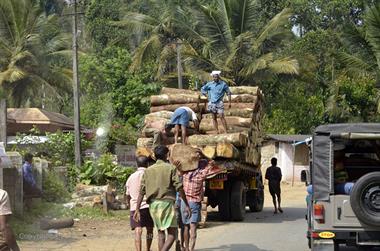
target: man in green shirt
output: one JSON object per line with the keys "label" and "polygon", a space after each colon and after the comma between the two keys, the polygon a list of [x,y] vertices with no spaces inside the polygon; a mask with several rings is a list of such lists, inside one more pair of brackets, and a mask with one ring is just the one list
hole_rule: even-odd
{"label": "man in green shirt", "polygon": [[[166,146],[157,146],[154,150],[154,152],[157,162],[145,170],[141,181],[140,192],[137,202],[136,210],[134,214],[134,220],[139,223],[140,219],[140,208],[144,195],[146,196],[149,206],[149,210],[155,226],[158,230],[158,243],[160,251],[168,251],[171,247],[175,240],[178,230],[175,207],[176,193],[178,191],[184,202],[188,217],[191,217],[191,211],[184,192],[182,184],[177,174],[175,166],[167,163],[169,150]],[[165,229],[169,233],[166,240]]]}

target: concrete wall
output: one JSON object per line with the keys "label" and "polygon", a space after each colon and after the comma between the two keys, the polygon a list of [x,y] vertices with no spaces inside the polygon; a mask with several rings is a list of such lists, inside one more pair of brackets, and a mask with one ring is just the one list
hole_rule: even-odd
{"label": "concrete wall", "polygon": [[265,175],[266,169],[271,165],[270,161],[272,157],[278,157],[276,151],[276,145],[274,141],[268,141],[270,142],[265,142],[261,148],[261,166],[262,174]]}
{"label": "concrete wall", "polygon": [[23,215],[23,187],[22,164],[22,156],[17,152],[6,152],[11,162],[11,166],[5,167],[3,169],[3,189],[8,192],[11,204],[12,210],[14,214]]}
{"label": "concrete wall", "polygon": [[308,158],[309,158],[307,146],[305,145],[300,145],[295,148],[290,143],[284,142],[278,142],[271,140],[264,143],[261,149],[261,163],[263,175],[264,175],[267,168],[271,165],[270,161],[272,157],[276,157],[278,160],[278,166],[281,168],[283,176],[283,180],[289,182],[296,181],[300,181],[300,174],[302,170],[308,168]]}
{"label": "concrete wall", "polygon": [[[23,181],[22,162],[23,164],[22,156],[17,152],[6,152],[11,162],[11,165],[0,168],[0,184],[4,190],[8,192],[10,200],[13,213],[19,215],[23,215],[24,207]],[[48,163],[45,159],[35,158],[33,160],[33,174],[35,178],[37,187],[42,191],[43,177],[43,170],[46,170],[48,167]]]}

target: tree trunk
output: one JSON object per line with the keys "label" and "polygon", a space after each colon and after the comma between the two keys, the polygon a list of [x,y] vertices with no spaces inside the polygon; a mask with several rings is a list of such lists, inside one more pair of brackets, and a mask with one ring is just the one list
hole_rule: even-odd
{"label": "tree trunk", "polygon": [[145,116],[144,121],[144,125],[148,127],[152,127],[156,128],[160,130],[164,128],[165,124],[167,124],[170,120],[170,119],[154,117],[149,116]]}
{"label": "tree trunk", "polygon": [[144,156],[150,158],[152,158],[154,155],[153,151],[149,148],[145,147],[138,147],[136,150],[135,155],[138,156]]}
{"label": "tree trunk", "polygon": [[150,112],[153,113],[153,112],[166,111],[174,111],[178,108],[184,106],[191,108],[194,112],[201,112],[205,111],[205,105],[203,104],[193,103],[189,103],[187,104],[173,104],[169,105],[153,106],[150,108]]}
{"label": "tree trunk", "polygon": [[173,114],[173,112],[169,111],[157,111],[159,112],[150,113],[145,116],[145,118],[149,117],[150,118],[157,118],[170,119]]}
{"label": "tree trunk", "polygon": [[[253,116],[253,109],[249,108],[237,109],[230,108],[232,109],[229,109],[225,110],[224,114],[227,118],[227,116],[232,116],[246,118],[252,118]],[[208,113],[210,114],[203,114],[202,117],[204,119],[212,119],[212,114]]]}
{"label": "tree trunk", "polygon": [[215,146],[207,145],[209,146],[205,146],[202,150],[202,152],[207,158],[211,159],[214,159],[216,156],[216,146]]}
{"label": "tree trunk", "polygon": [[256,96],[261,95],[259,88],[256,86],[232,86],[234,87],[230,87],[230,89],[231,93],[235,95],[242,94],[247,94],[254,95]]}
{"label": "tree trunk", "polygon": [[[241,94],[237,95],[231,95],[231,103],[255,103],[258,101],[257,96],[256,96],[249,94]],[[201,96],[200,99],[201,102],[206,102],[208,101],[207,97],[203,96]],[[223,102],[226,103],[228,102],[228,97],[226,94],[223,99]]]}
{"label": "tree trunk", "polygon": [[73,218],[64,218],[62,219],[42,219],[40,222],[40,229],[45,230],[54,229],[58,229],[71,227],[74,225],[74,221]]}
{"label": "tree trunk", "polygon": [[[144,147],[152,149],[153,147],[153,138],[139,138],[137,141],[137,148]],[[170,137],[168,137],[164,145],[169,145],[174,143],[174,138]]]}
{"label": "tree trunk", "polygon": [[232,144],[223,142],[224,143],[218,143],[216,147],[216,153],[217,157],[220,157],[232,159],[239,159],[240,157],[240,153],[238,149]]}
{"label": "tree trunk", "polygon": [[[227,129],[231,129],[235,126],[249,128],[251,123],[251,119],[247,118],[235,117],[225,117],[227,124]],[[215,130],[214,126],[213,125],[213,120],[211,119],[202,119],[200,125],[200,131],[210,131]],[[220,119],[218,118],[217,120],[218,124],[218,128],[222,128],[222,124]]]}
{"label": "tree trunk", "polygon": [[[255,103],[232,103],[231,106],[231,109],[245,109],[247,108],[254,109],[255,107]],[[230,109],[230,108],[228,108],[229,103],[225,103],[224,106],[225,111],[231,110]]]}
{"label": "tree trunk", "polygon": [[150,101],[152,106],[168,105],[173,104],[180,104],[197,103],[200,101],[199,96],[199,94],[194,95],[192,94],[163,94],[159,95],[154,95],[150,97]]}
{"label": "tree trunk", "polygon": [[187,89],[181,89],[173,88],[163,87],[161,90],[160,94],[185,94],[196,95],[198,94],[199,96],[200,92],[199,91],[195,91]]}
{"label": "tree trunk", "polygon": [[254,166],[259,166],[261,162],[261,156],[260,151],[258,147],[254,147],[253,145],[249,146],[245,149],[245,162],[251,164],[256,165]]}
{"label": "tree trunk", "polygon": [[176,144],[171,147],[171,151],[170,156],[172,162],[178,161],[181,163],[180,170],[185,172],[194,170],[198,168],[199,160],[199,158],[198,149],[187,145],[180,144]]}
{"label": "tree trunk", "polygon": [[244,133],[226,133],[228,134],[207,135],[194,135],[189,137],[189,143],[192,145],[202,146],[211,145],[217,145],[217,143],[222,142],[228,142],[238,147],[247,145],[248,140],[248,136]]}

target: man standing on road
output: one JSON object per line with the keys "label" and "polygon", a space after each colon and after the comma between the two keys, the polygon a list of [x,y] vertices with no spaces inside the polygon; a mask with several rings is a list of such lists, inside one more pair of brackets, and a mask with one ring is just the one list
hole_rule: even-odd
{"label": "man standing on road", "polygon": [[226,93],[229,99],[229,108],[231,108],[231,93],[229,88],[227,84],[222,80],[220,78],[221,71],[212,71],[211,76],[213,77],[213,81],[209,82],[201,88],[202,95],[207,95],[208,99],[208,111],[212,113],[213,117],[213,124],[215,129],[217,133],[219,133],[218,128],[217,115],[219,114],[225,133],[227,133],[227,124],[224,115],[224,106],[223,99]]}
{"label": "man standing on road", "polygon": [[130,223],[131,227],[135,232],[135,246],[137,251],[142,251],[142,239],[141,241],[142,233],[142,228],[145,227],[147,231],[146,240],[146,247],[147,251],[150,251],[152,243],[153,237],[153,221],[150,215],[149,210],[149,206],[146,202],[145,196],[140,207],[140,221],[136,222],[133,218],[134,212],[136,211],[137,201],[140,190],[141,180],[144,173],[149,164],[149,158],[144,156],[137,156],[136,161],[138,167],[137,171],[132,174],[128,179],[126,183],[126,191],[127,201],[130,207]]}
{"label": "man standing on road", "polygon": [[182,142],[183,144],[187,144],[187,127],[189,127],[189,121],[193,121],[195,126],[195,128],[198,132],[199,128],[199,124],[198,119],[195,112],[190,108],[185,106],[176,109],[173,114],[170,121],[169,126],[174,126],[175,132],[175,142],[177,145],[178,141],[178,137],[180,128],[181,130],[181,134]]}
{"label": "man standing on road", "polygon": [[[280,184],[282,177],[281,169],[277,166],[277,159],[272,157],[271,162],[271,166],[266,170],[265,179],[267,179],[269,184],[269,191],[272,197],[274,206],[274,214],[277,214],[277,212],[283,213],[283,211],[281,207],[281,191]],[[277,201],[276,203],[276,197],[277,195]],[[278,207],[277,204],[278,201]]]}
{"label": "man standing on road", "polygon": [[201,159],[197,169],[193,171],[186,172],[182,173],[184,190],[192,213],[191,217],[187,217],[185,208],[181,200],[181,209],[182,221],[184,225],[184,239],[185,251],[194,251],[197,235],[197,226],[201,219],[201,203],[203,199],[203,183],[210,171],[213,167],[213,162],[210,162],[206,159]]}
{"label": "man standing on road", "polygon": [[[176,192],[178,191],[184,203],[186,214],[191,218],[191,211],[184,192],[182,184],[179,179],[175,166],[167,163],[169,150],[166,146],[159,146],[154,149],[154,153],[157,160],[156,164],[153,165],[146,169],[142,177],[139,196],[137,201],[136,210],[133,218],[138,223],[141,219],[140,207],[142,203],[145,194],[149,205],[149,210],[155,226],[158,230],[158,243],[160,251],[167,251],[170,249],[176,238],[178,227],[175,208]],[[165,229],[169,233],[166,240]]]}

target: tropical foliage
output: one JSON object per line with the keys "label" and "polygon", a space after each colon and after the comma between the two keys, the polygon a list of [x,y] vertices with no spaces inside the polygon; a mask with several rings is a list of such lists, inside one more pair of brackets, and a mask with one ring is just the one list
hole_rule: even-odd
{"label": "tropical foliage", "polygon": [[[218,69],[222,71],[224,79],[231,85],[259,85],[265,93],[265,131],[273,133],[308,133],[320,123],[359,121],[378,121],[380,95],[377,88],[380,81],[380,9],[378,1],[352,0],[275,0],[190,0],[186,1],[172,0],[92,0],[80,2],[80,11],[85,13],[79,17],[80,41],[81,122],[91,127],[105,127],[112,142],[133,143],[142,118],[149,110],[148,96],[158,92],[162,85],[176,86],[177,57],[180,53],[185,85],[194,87],[209,79],[208,71]],[[38,106],[70,114],[72,109],[71,88],[71,40],[69,18],[65,15],[73,11],[64,1],[52,0],[1,0],[0,5],[0,74],[1,96],[7,97],[9,106]]]}
{"label": "tropical foliage", "polygon": [[0,85],[9,97],[10,104],[16,107],[25,106],[37,106],[41,107],[46,100],[50,97],[54,97],[53,104],[58,104],[63,98],[65,93],[71,90],[71,80],[70,59],[71,55],[67,49],[70,48],[70,36],[63,32],[60,25],[60,18],[55,15],[45,15],[42,9],[37,1],[29,0],[4,0],[0,2]]}

